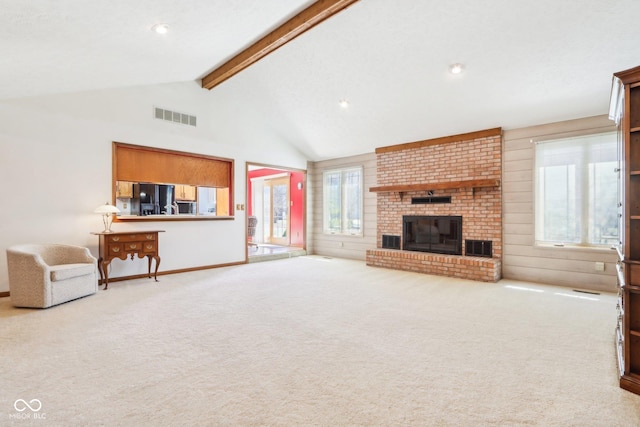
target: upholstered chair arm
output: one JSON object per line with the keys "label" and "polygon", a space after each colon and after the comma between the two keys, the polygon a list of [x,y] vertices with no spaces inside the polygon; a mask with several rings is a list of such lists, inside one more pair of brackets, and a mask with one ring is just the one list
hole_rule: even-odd
{"label": "upholstered chair arm", "polygon": [[9,276],[11,299],[16,302],[37,300],[44,305],[50,304],[51,298],[51,287],[49,266],[45,263],[43,258],[37,253],[30,253],[18,250],[7,249],[7,260],[10,267],[8,270]]}

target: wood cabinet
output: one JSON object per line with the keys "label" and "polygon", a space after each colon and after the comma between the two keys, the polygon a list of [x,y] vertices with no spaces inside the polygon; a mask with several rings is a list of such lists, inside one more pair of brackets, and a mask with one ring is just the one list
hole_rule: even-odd
{"label": "wood cabinet", "polygon": [[234,159],[229,159],[191,153],[113,142],[113,172],[115,181],[123,181],[157,183],[185,183],[198,186],[221,187],[232,187],[234,172]]}
{"label": "wood cabinet", "polygon": [[108,288],[109,280],[108,274],[111,261],[116,258],[126,260],[128,256],[133,260],[135,255],[139,258],[148,257],[148,277],[151,278],[151,269],[152,259],[155,260],[155,267],[154,278],[157,282],[157,274],[160,261],[158,246],[158,234],[164,230],[151,230],[149,231],[119,232],[97,232],[92,234],[99,236],[99,251],[98,268],[102,281],[105,285],[105,290]]}
{"label": "wood cabinet", "polygon": [[124,181],[117,181],[116,184],[116,198],[133,198],[133,184],[132,182]]}
{"label": "wood cabinet", "polygon": [[228,188],[217,188],[216,191],[216,216],[229,216],[229,192]]}
{"label": "wood cabinet", "polygon": [[611,98],[610,117],[617,122],[619,138],[619,192],[620,241],[616,248],[619,258],[617,265],[618,295],[616,337],[621,387],[640,395],[640,67],[614,73]]}
{"label": "wood cabinet", "polygon": [[179,201],[196,201],[196,191],[197,187],[189,185],[175,185],[175,199]]}

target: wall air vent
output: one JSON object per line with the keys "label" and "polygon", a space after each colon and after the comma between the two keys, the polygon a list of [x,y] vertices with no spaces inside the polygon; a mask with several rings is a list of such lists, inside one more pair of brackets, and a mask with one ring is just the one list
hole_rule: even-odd
{"label": "wall air vent", "polygon": [[186,114],[172,111],[156,107],[154,107],[154,118],[157,119],[190,126],[196,127],[196,116]]}
{"label": "wall air vent", "polygon": [[415,197],[411,199],[411,204],[434,204],[451,203],[451,196],[444,196],[436,197],[430,196],[432,197]]}

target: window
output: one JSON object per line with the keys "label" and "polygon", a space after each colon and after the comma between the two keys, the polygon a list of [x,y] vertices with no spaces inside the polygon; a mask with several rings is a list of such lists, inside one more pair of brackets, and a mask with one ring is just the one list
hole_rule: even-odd
{"label": "window", "polygon": [[325,233],[336,234],[341,234],[362,235],[363,178],[362,167],[357,167],[348,169],[328,171],[324,172],[323,177],[323,229]]}
{"label": "window", "polygon": [[567,244],[581,246],[607,246],[618,241],[619,225],[617,215],[618,184],[617,161],[617,141],[615,132],[599,134],[541,142],[537,144],[535,149],[536,187],[535,229],[536,243]]}

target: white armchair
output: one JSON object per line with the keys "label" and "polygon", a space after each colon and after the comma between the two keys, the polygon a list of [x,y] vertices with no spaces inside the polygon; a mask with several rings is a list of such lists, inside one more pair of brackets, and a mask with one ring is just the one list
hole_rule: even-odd
{"label": "white armchair", "polygon": [[14,246],[7,249],[7,258],[11,304],[18,307],[46,308],[85,296],[96,293],[98,289],[97,266],[97,261],[87,248],[69,245],[53,244],[29,244]]}

